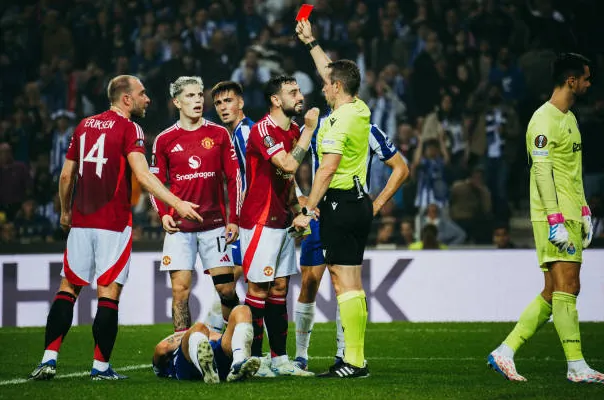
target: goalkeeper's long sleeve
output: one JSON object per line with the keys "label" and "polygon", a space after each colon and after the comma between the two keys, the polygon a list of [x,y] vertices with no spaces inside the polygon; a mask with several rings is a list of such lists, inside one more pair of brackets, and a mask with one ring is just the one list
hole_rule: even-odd
{"label": "goalkeeper's long sleeve", "polygon": [[553,174],[553,164],[549,162],[539,162],[533,164],[536,186],[543,205],[544,205],[547,215],[557,214],[561,212],[558,205],[556,191]]}

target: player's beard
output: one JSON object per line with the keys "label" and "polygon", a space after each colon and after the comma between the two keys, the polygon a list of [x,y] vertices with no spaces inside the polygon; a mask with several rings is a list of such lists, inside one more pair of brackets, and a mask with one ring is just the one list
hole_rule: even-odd
{"label": "player's beard", "polygon": [[132,115],[140,118],[144,118],[146,113],[146,108],[144,104],[141,105],[137,103],[135,103],[133,108],[131,112]]}
{"label": "player's beard", "polygon": [[[283,110],[284,114],[289,118],[291,118],[302,115],[303,109],[303,101],[298,103],[296,103],[293,107],[289,108],[285,108],[284,106]],[[296,108],[300,104],[302,107],[300,107],[300,111],[297,111]]]}

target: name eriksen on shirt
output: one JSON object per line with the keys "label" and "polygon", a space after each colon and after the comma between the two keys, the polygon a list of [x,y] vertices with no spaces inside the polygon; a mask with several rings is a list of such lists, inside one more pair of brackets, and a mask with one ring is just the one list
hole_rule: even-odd
{"label": "name eriksen on shirt", "polygon": [[86,120],[84,127],[87,128],[99,129],[100,130],[112,129],[116,121],[112,120],[107,120],[107,121],[92,119],[94,118],[90,118]]}

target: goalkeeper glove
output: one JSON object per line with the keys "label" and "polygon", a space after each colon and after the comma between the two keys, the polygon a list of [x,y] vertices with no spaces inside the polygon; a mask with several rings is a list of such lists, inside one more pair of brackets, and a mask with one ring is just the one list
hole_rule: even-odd
{"label": "goalkeeper glove", "polygon": [[551,214],[547,216],[548,222],[550,226],[549,233],[549,241],[561,251],[566,251],[570,245],[568,232],[564,225],[564,217],[560,212],[555,214]]}
{"label": "goalkeeper glove", "polygon": [[589,206],[582,206],[582,223],[583,239],[582,243],[584,249],[588,247],[592,241],[593,233],[593,226],[591,218],[591,212]]}

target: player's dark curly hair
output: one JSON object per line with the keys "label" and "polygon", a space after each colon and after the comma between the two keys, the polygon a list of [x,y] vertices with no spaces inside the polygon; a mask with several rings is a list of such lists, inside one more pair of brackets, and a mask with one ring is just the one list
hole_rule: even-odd
{"label": "player's dark curly hair", "polygon": [[578,78],[584,74],[584,66],[590,66],[591,62],[587,57],[576,53],[563,53],[558,55],[552,64],[552,76],[554,87],[560,87],[564,85],[569,77],[573,77]]}
{"label": "player's dark curly hair", "polygon": [[296,79],[292,76],[285,75],[281,75],[271,79],[266,83],[264,93],[266,104],[270,107],[272,103],[271,101],[271,97],[279,93],[281,89],[284,84],[293,83],[297,83]]}
{"label": "player's dark curly hair", "polygon": [[337,81],[341,82],[343,88],[346,93],[352,96],[356,96],[359,90],[361,81],[360,71],[357,65],[353,61],[344,59],[335,61],[327,64],[331,71],[329,76],[332,84]]}

